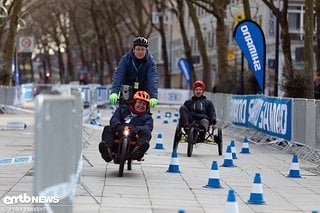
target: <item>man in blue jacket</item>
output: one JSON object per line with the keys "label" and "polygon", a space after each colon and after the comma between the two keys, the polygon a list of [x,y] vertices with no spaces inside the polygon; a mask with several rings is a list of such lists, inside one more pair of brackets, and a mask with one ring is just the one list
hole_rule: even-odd
{"label": "man in blue jacket", "polygon": [[123,56],[118,65],[114,73],[112,81],[111,92],[109,98],[110,104],[116,104],[118,100],[118,94],[121,88],[121,85],[128,85],[132,87],[134,92],[140,90],[148,92],[151,96],[150,101],[150,107],[152,108],[156,106],[158,101],[158,76],[156,64],[151,54],[149,54],[147,49],[149,44],[147,39],[143,37],[137,37],[133,42],[133,48],[127,53]]}
{"label": "man in blue jacket", "polygon": [[[120,105],[116,110],[112,116],[110,120],[110,126],[105,126],[102,135],[102,140],[99,145],[99,151],[102,157],[106,162],[110,162],[112,159],[112,151],[114,147],[114,139],[115,135],[122,134],[125,126],[129,126],[130,136],[131,140],[136,141],[137,145],[136,146],[131,153],[130,158],[134,160],[140,160],[149,147],[149,143],[151,139],[151,133],[153,129],[153,119],[151,113],[147,110],[150,102],[150,97],[148,93],[144,91],[137,91],[133,97],[133,102],[129,105]],[[139,137],[135,138],[137,134]]]}

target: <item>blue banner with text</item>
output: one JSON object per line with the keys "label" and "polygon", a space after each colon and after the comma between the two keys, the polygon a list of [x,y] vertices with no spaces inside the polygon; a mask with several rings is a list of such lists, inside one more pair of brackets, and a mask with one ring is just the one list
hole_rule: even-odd
{"label": "blue banner with text", "polygon": [[251,20],[242,20],[236,27],[234,31],[233,36],[239,47],[247,60],[250,67],[257,81],[262,93],[264,93],[264,89],[265,83],[264,81],[265,77],[265,37],[263,32],[260,26],[255,22]]}
{"label": "blue banner with text", "polygon": [[291,99],[283,99],[271,98],[263,96],[233,96],[231,102],[231,120],[233,124],[247,127],[251,127],[272,136],[283,138],[287,140],[291,140],[291,118],[292,104]]}

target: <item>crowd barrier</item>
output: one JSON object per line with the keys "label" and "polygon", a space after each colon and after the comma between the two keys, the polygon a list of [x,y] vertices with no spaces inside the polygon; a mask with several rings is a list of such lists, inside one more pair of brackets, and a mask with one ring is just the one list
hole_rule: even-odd
{"label": "crowd barrier", "polygon": [[[213,101],[216,109],[218,119],[226,123],[253,129],[271,136],[306,145],[316,149],[320,149],[320,133],[319,129],[320,123],[320,101],[312,99],[286,98],[279,98],[256,95],[241,96],[237,95],[217,93],[210,93],[206,93],[207,98]],[[71,94],[72,89],[77,89],[81,91],[82,102],[84,106],[97,107],[108,104],[109,86],[91,85],[47,85],[48,89],[45,91],[57,91],[64,94]],[[17,105],[29,100],[36,95],[29,93],[42,85],[33,85],[33,90],[29,84],[16,87],[0,87],[0,104]],[[165,89],[159,88],[159,97],[158,104],[182,105],[186,99],[190,98],[192,94],[191,90],[171,89]]]}
{"label": "crowd barrier", "polygon": [[[319,126],[320,112],[320,101],[313,99],[287,98],[276,98],[257,95],[253,96],[243,96],[220,94],[214,94],[213,98],[217,112],[217,117],[221,120],[227,123],[231,123],[235,125],[252,128],[258,131],[274,137],[283,139],[291,142],[309,146],[314,149],[319,149],[320,145]],[[224,110],[230,113],[228,115],[220,112]]]}

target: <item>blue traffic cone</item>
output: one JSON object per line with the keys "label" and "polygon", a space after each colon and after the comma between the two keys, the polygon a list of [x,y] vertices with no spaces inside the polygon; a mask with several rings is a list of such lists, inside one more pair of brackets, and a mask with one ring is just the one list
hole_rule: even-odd
{"label": "blue traffic cone", "polygon": [[177,108],[174,114],[174,117],[178,118],[179,116],[179,112]]}
{"label": "blue traffic cone", "polygon": [[230,143],[231,151],[232,155],[232,159],[237,159],[236,153],[236,149],[234,140],[231,140]]}
{"label": "blue traffic cone", "polygon": [[185,209],[181,208],[178,210],[178,213],[185,213]]}
{"label": "blue traffic cone", "polygon": [[232,190],[229,190],[227,199],[227,203],[225,207],[225,213],[239,213],[239,210],[234,190],[230,189]]}
{"label": "blue traffic cone", "polygon": [[90,122],[91,125],[102,126],[99,122],[98,119],[91,119]]}
{"label": "blue traffic cone", "polygon": [[162,133],[158,133],[157,135],[156,144],[154,148],[155,149],[164,149],[163,142],[163,137]]}
{"label": "blue traffic cone", "polygon": [[246,137],[244,137],[244,139],[241,152],[239,153],[246,154],[250,154],[249,147],[248,138]]}
{"label": "blue traffic cone", "polygon": [[180,173],[179,166],[179,164],[176,150],[173,150],[171,158],[169,167],[167,171],[167,172],[176,173]]}
{"label": "blue traffic cone", "polygon": [[168,124],[168,118],[166,116],[163,121],[163,124]]}
{"label": "blue traffic cone", "polygon": [[213,188],[222,188],[220,184],[219,173],[217,161],[213,161],[210,172],[210,176],[208,180],[208,184],[204,187]]}
{"label": "blue traffic cone", "polygon": [[156,118],[159,119],[161,118],[161,114],[160,110],[158,110]]}
{"label": "blue traffic cone", "polygon": [[261,179],[260,173],[256,173],[254,179],[254,181],[250,195],[250,197],[248,201],[249,204],[264,204],[265,202],[263,198],[263,193]]}
{"label": "blue traffic cone", "polygon": [[297,154],[294,154],[290,168],[289,174],[288,177],[295,178],[301,178],[299,166],[298,158]]}
{"label": "blue traffic cone", "polygon": [[232,167],[234,166],[233,161],[231,150],[231,146],[229,144],[226,150],[224,161],[224,163],[220,166],[227,167]]}

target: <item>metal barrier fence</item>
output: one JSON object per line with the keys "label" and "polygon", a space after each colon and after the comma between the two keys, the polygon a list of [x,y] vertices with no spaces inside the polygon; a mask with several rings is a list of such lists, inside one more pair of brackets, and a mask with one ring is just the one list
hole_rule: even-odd
{"label": "metal barrier fence", "polygon": [[72,200],[75,195],[76,187],[79,181],[82,165],[82,158],[81,150],[82,150],[80,134],[81,130],[82,116],[79,104],[81,107],[79,99],[80,95],[72,96],[46,95],[39,95],[36,99],[36,115],[35,154],[36,158],[35,163],[34,192],[35,196],[44,196],[48,198],[55,199],[56,202],[44,204],[48,212],[72,212]]}
{"label": "metal barrier fence", "polygon": [[9,105],[15,106],[24,104],[25,102],[34,100],[35,96],[39,94],[43,94],[58,93],[71,95],[71,91],[74,89],[80,90],[83,104],[87,108],[92,101],[98,105],[96,106],[103,106],[107,104],[108,97],[109,93],[109,86],[91,85],[62,85],[40,84],[24,84],[24,85],[12,87],[0,87],[0,104]]}
{"label": "metal barrier fence", "polygon": [[[290,100],[292,106],[290,118],[291,124],[290,128],[291,134],[291,142],[300,143],[311,147],[319,149],[320,145],[319,120],[320,120],[319,109],[319,100],[307,99],[297,99],[272,98],[276,100]],[[61,91],[64,93],[71,94],[71,89],[76,89],[81,90],[83,106],[90,106],[91,116],[96,117],[96,107],[108,104],[109,86],[91,85],[49,85],[50,90]],[[218,119],[226,124],[232,124],[232,116],[231,112],[232,106],[232,97],[236,97],[234,95],[217,93],[214,94],[210,93],[206,93],[208,99],[213,100],[216,110]],[[22,103],[30,98],[30,85],[23,85],[20,87],[14,87],[10,88],[6,87],[0,87],[0,104],[16,105],[18,103]],[[179,90],[159,89],[159,104],[174,104],[178,105],[183,103],[191,94],[189,90]],[[40,85],[34,85],[35,88]]]}
{"label": "metal barrier fence", "polygon": [[[307,146],[314,149],[320,149],[320,101],[312,99],[286,98],[273,98],[276,100],[288,100],[292,102],[291,115],[288,116],[290,120],[291,124],[290,128],[291,134],[291,138],[290,143],[296,143]],[[209,96],[214,103],[217,113],[217,119],[221,121],[226,124],[233,124],[231,117],[231,109],[232,103],[231,101],[232,97],[237,97],[237,96],[226,94],[213,94]]]}

